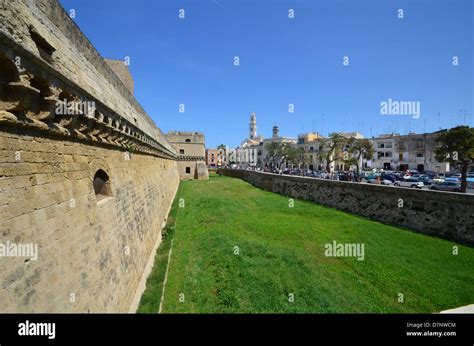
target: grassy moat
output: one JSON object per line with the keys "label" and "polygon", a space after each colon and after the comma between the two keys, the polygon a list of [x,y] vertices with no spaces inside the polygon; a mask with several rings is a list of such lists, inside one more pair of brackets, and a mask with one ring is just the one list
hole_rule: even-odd
{"label": "grassy moat", "polygon": [[[474,249],[448,241],[427,236],[390,226],[304,201],[295,200],[293,208],[288,198],[258,189],[239,179],[212,175],[209,181],[183,181],[172,209],[168,234],[158,251],[153,271],[149,278],[138,312],[157,313],[159,308],[170,245],[173,237],[172,252],[162,309],[164,313],[432,313],[474,303]],[[328,257],[326,245],[335,241],[339,244],[364,244],[364,257]],[[458,246],[459,255],[453,255],[453,246]]]}

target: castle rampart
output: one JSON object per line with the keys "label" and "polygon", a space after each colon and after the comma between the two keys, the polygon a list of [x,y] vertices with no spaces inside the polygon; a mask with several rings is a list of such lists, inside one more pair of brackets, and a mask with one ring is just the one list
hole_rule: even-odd
{"label": "castle rampart", "polygon": [[[161,232],[179,183],[177,152],[132,95],[83,34],[56,0],[28,1],[29,0],[0,1],[0,250],[10,249],[8,253],[0,251],[0,312],[127,312],[135,309],[157,246],[161,240]],[[37,258],[10,256],[15,245],[31,244],[37,247]]]}

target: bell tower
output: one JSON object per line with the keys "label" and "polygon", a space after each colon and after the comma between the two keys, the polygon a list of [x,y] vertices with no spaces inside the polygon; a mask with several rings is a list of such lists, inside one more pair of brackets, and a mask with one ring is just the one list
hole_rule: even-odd
{"label": "bell tower", "polygon": [[255,112],[252,112],[250,116],[249,133],[249,138],[253,140],[254,139],[257,137],[257,131],[256,116]]}
{"label": "bell tower", "polygon": [[273,136],[274,138],[278,138],[279,136],[279,127],[276,125],[274,125],[272,131]]}

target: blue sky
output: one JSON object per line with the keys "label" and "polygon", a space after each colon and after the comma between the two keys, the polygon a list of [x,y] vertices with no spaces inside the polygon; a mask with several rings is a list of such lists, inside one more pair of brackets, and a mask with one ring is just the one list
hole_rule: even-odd
{"label": "blue sky", "polygon": [[[135,97],[162,130],[202,131],[206,136],[207,147],[215,147],[221,143],[235,147],[247,136],[250,112],[256,112],[259,134],[269,138],[273,124],[279,125],[281,136],[296,136],[301,132],[316,131],[325,135],[334,131],[358,131],[369,137],[384,133],[429,132],[463,123],[474,124],[473,104],[474,86],[473,61],[473,2],[469,0],[327,0],[286,1],[282,0],[157,0],[60,0],[66,10],[76,9],[75,21],[103,57],[115,59],[130,57],[130,67],[135,84]],[[421,115],[417,120],[408,115],[380,115],[380,102],[390,99],[401,101],[420,101]],[[452,66],[453,55],[459,58],[459,66]],[[179,9],[185,9],[185,19],[178,18]],[[398,9],[404,9],[404,19],[398,19]],[[349,56],[349,66],[343,66],[343,56]],[[294,104],[295,113],[288,113],[288,104]],[[288,19],[289,8],[294,9],[295,17]],[[234,56],[240,57],[240,66],[234,66]],[[185,104],[185,113],[179,113],[179,104]]]}

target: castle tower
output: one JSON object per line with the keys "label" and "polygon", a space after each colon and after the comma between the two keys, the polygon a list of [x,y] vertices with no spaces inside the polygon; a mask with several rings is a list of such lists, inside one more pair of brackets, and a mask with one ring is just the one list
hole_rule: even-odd
{"label": "castle tower", "polygon": [[279,137],[279,127],[276,125],[274,125],[273,128],[273,138],[275,138]]}
{"label": "castle tower", "polygon": [[249,132],[249,138],[251,139],[255,139],[257,136],[257,131],[256,116],[255,112],[252,112],[250,117]]}

